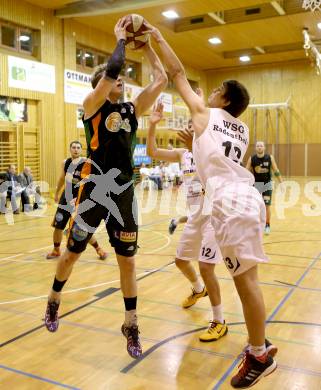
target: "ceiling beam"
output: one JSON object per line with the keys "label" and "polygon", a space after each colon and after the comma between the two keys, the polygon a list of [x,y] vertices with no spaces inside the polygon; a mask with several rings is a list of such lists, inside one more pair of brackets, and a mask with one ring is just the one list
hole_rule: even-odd
{"label": "ceiling beam", "polygon": [[274,1],[269,1],[246,7],[225,10],[221,12],[209,13],[201,15],[180,18],[175,20],[173,24],[175,33],[181,32],[216,27],[225,24],[225,25],[248,22],[277,17],[281,17],[285,15],[289,15],[307,12],[302,7],[302,0],[276,0]]}
{"label": "ceiling beam", "polygon": [[88,16],[107,15],[109,14],[134,11],[135,12],[139,11],[139,9],[163,5],[170,5],[172,6],[176,3],[182,2],[183,0],[112,0],[84,0],[69,4],[62,8],[55,10],[55,16],[60,18],[83,17]]}
{"label": "ceiling beam", "polygon": [[224,12],[217,12],[213,13],[211,12],[207,14],[214,20],[220,24],[222,24],[222,25],[226,23],[224,19]]}
{"label": "ceiling beam", "polygon": [[283,1],[271,1],[271,4],[275,10],[280,14],[278,15],[282,15],[282,16],[286,14],[286,13],[283,7]]}

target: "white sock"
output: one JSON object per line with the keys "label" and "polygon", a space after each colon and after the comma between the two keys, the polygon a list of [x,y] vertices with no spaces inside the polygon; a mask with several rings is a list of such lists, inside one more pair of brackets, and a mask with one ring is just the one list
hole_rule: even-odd
{"label": "white sock", "polygon": [[266,352],[266,347],[265,343],[261,346],[254,346],[250,345],[249,348],[249,353],[254,356],[257,357],[259,357],[265,354]]}
{"label": "white sock", "polygon": [[128,311],[125,311],[125,324],[130,326],[133,325],[137,325],[137,316],[136,309]]}
{"label": "white sock", "polygon": [[215,320],[223,324],[224,322],[223,311],[223,307],[221,303],[220,305],[214,306],[212,306],[213,318],[213,320]]}
{"label": "white sock", "polygon": [[196,293],[201,293],[203,291],[204,287],[204,285],[199,278],[198,278],[196,282],[192,282],[193,287]]}

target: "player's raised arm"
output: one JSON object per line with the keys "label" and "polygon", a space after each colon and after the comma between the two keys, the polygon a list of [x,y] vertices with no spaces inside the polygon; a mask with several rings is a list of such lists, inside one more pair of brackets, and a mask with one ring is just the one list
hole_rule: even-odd
{"label": "player's raised arm", "polygon": [[165,89],[168,80],[166,73],[162,64],[159,58],[154,50],[151,46],[149,40],[143,47],[144,53],[148,60],[153,71],[153,80],[136,98],[133,103],[134,103],[137,118],[140,116],[152,106],[161,92]]}
{"label": "player's raised arm", "polygon": [[98,72],[95,72],[92,78],[92,84],[93,90],[88,94],[83,103],[85,118],[87,118],[96,113],[99,108],[103,105],[119,75],[125,60],[126,27],[131,23],[125,17],[120,19],[115,26],[114,31],[117,40],[117,44],[107,64],[98,69]]}
{"label": "player's raised arm", "polygon": [[[197,93],[193,91],[187,79],[184,67],[172,49],[163,37],[159,30],[148,23],[148,31],[158,44],[162,54],[164,62],[168,70],[170,76],[173,80],[178,91],[189,108],[192,115],[207,112],[207,109],[203,100]],[[198,130],[195,126],[195,131],[198,132]],[[206,120],[204,123],[209,119],[206,116]],[[193,117],[193,123],[195,120]]]}
{"label": "player's raised arm", "polygon": [[181,158],[182,153],[184,153],[184,149],[177,148],[172,150],[162,149],[157,147],[156,140],[155,132],[157,123],[159,123],[162,118],[163,109],[163,105],[161,101],[158,101],[154,108],[150,118],[148,133],[147,138],[147,154],[151,157],[155,159],[162,160],[170,162],[179,162]]}

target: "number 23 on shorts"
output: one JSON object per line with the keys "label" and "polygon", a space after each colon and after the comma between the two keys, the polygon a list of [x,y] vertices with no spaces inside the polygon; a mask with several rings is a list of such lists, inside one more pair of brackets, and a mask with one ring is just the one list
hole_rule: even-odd
{"label": "number 23 on shorts", "polygon": [[226,265],[229,270],[233,270],[233,273],[235,273],[238,269],[240,266],[239,260],[236,257],[234,261],[229,257],[225,257],[224,260],[224,261]]}

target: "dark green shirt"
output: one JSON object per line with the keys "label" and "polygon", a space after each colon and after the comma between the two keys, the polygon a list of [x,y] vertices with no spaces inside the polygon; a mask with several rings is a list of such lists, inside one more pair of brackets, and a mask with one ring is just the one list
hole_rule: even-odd
{"label": "dark green shirt", "polygon": [[[120,182],[127,182],[133,179],[134,171],[134,166],[133,155],[136,144],[136,135],[138,124],[133,103],[129,102],[112,104],[108,99],[101,108],[91,117],[83,121],[85,129],[87,145],[87,157],[94,161],[99,167],[103,173],[107,173],[111,168],[118,168],[121,172],[118,178]],[[96,168],[92,166],[91,171],[93,173],[97,172]]]}

